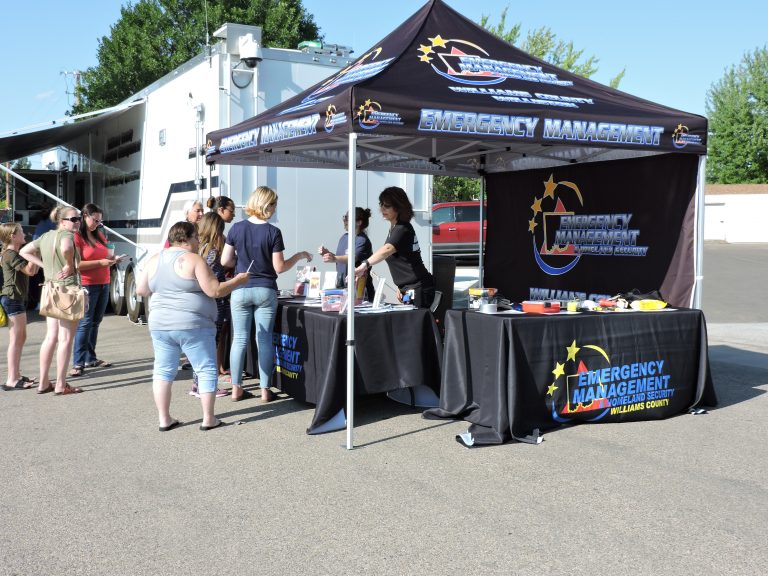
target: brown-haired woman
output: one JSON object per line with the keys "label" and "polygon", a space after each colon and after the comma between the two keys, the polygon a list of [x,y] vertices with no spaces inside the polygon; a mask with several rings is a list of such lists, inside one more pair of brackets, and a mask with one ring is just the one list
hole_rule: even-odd
{"label": "brown-haired woman", "polygon": [[[320,246],[319,250],[324,262],[335,262],[337,271],[336,288],[342,288],[346,286],[348,237],[348,215],[346,212],[342,218],[345,232],[339,240],[336,253],[331,252],[324,246]],[[372,244],[366,233],[372,211],[368,208],[355,207],[355,267],[372,255]],[[365,281],[368,301],[373,301],[374,295],[374,289],[370,274]]]}
{"label": "brown-haired woman", "polygon": [[386,260],[393,280],[398,288],[398,297],[402,302],[407,293],[411,304],[418,307],[428,308],[434,300],[435,290],[434,279],[424,265],[415,231],[410,222],[414,215],[413,208],[404,190],[398,187],[388,187],[379,194],[379,203],[381,214],[390,224],[390,230],[384,245],[355,268],[355,275],[358,279],[375,264]]}
{"label": "brown-haired woman", "polygon": [[214,197],[212,196],[207,199],[206,205],[211,211],[217,213],[222,218],[225,223],[231,223],[234,218],[236,207],[234,201],[228,197],[224,196],[218,196]]}
{"label": "brown-haired woman", "polygon": [[248,274],[240,274],[226,282],[219,282],[203,259],[198,255],[199,239],[195,224],[183,221],[172,225],[168,235],[169,248],[152,257],[147,263],[137,283],[137,294],[145,297],[153,294],[149,318],[149,327],[154,349],[153,392],[161,432],[169,431],[180,424],[170,414],[171,386],[177,372],[180,353],[185,353],[198,377],[203,417],[200,431],[212,430],[223,424],[214,414],[215,394],[218,377],[216,365],[215,338],[216,305],[213,299],[222,297],[230,293],[232,289],[248,280]]}
{"label": "brown-haired woman", "polygon": [[[80,258],[75,247],[74,236],[82,219],[74,207],[61,205],[53,210],[51,218],[58,227],[23,247],[20,253],[23,258],[41,267],[46,281],[53,281],[66,286],[78,284],[77,265]],[[37,393],[45,393],[53,390],[57,396],[82,392],[79,388],[70,387],[67,383],[67,372],[72,351],[74,337],[78,322],[46,317],[46,336],[41,346],[39,359],[40,375]],[[50,383],[49,372],[54,352],[56,352],[56,379],[55,386]]]}
{"label": "brown-haired woman", "polygon": [[[198,224],[199,247],[198,254],[204,259],[218,281],[222,283],[227,280],[227,270],[221,263],[221,256],[225,242],[224,229],[224,220],[215,212],[210,212],[205,214]],[[217,312],[216,325],[216,343],[218,372],[221,376],[227,373],[225,366],[228,361],[229,349],[227,345],[229,332],[231,328],[230,295],[216,299]],[[216,393],[217,397],[227,396],[228,391],[217,388]],[[197,390],[196,374],[194,375],[195,382],[191,393],[196,396]]]}
{"label": "brown-haired woman", "polygon": [[74,343],[71,377],[81,376],[86,368],[111,367],[110,363],[98,358],[95,351],[98,335],[99,327],[105,313],[109,298],[110,269],[117,261],[107,248],[107,240],[101,229],[103,218],[103,212],[97,205],[90,203],[83,207],[80,227],[74,238],[76,247],[80,256],[80,264],[81,282],[88,292],[89,298],[88,309],[78,325]]}

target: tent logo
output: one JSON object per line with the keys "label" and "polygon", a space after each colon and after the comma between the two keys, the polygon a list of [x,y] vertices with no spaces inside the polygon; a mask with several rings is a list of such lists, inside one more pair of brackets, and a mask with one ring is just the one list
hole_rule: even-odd
{"label": "tent logo", "polygon": [[633,217],[633,213],[578,214],[566,207],[577,201],[579,209],[584,206],[584,200],[577,184],[567,181],[556,182],[551,174],[544,184],[544,193],[542,197],[535,196],[531,209],[533,214],[528,223],[528,230],[532,237],[532,248],[534,259],[542,271],[551,276],[562,275],[572,270],[584,255],[607,257],[613,256],[646,257],[649,248],[638,244],[640,230],[630,228],[629,224]]}
{"label": "tent logo", "polygon": [[545,72],[541,66],[515,63],[491,59],[489,53],[479,46],[469,41],[458,39],[444,39],[439,34],[434,37],[428,37],[429,44],[421,44],[416,51],[421,53],[418,57],[419,61],[429,64],[434,72],[454,82],[477,86],[498,84],[508,79],[512,79],[563,86],[573,86],[573,81],[559,80],[556,74]]}
{"label": "tent logo", "polygon": [[579,346],[574,339],[565,349],[566,358],[562,363],[555,359],[555,367],[551,372],[553,379],[546,392],[545,402],[553,420],[559,423],[567,423],[575,420],[598,421],[608,415],[622,415],[638,411],[662,409],[668,407],[676,389],[670,385],[671,376],[666,371],[664,358],[613,365],[606,350],[595,344],[584,344]]}
{"label": "tent logo", "polygon": [[553,420],[559,423],[566,423],[576,420],[598,421],[607,415],[612,405],[607,397],[608,389],[602,378],[603,369],[611,366],[609,356],[603,348],[592,344],[577,346],[576,339],[566,349],[566,360],[562,363],[555,361],[555,367],[551,372],[554,378],[548,387],[545,399]]}
{"label": "tent logo", "polygon": [[[566,209],[563,198],[572,201],[573,197],[582,208],[584,203],[582,195],[577,185],[567,181],[555,182],[551,173],[549,179],[544,182],[544,194],[540,198],[534,195],[534,201],[531,207],[533,215],[528,224],[528,230],[532,237],[533,255],[539,267],[549,275],[562,275],[573,269],[578,263],[581,257],[572,244],[559,245],[554,242],[555,238],[550,232],[556,227],[550,224],[564,216],[572,215],[575,213]],[[546,263],[544,258],[556,257],[561,260],[567,260],[566,265],[556,266]],[[564,189],[567,195],[555,195],[558,188]],[[545,201],[550,205],[554,204],[550,210],[546,210],[543,204]]]}
{"label": "tent logo", "polygon": [[672,143],[675,148],[680,149],[684,148],[689,144],[694,144],[701,145],[702,143],[700,136],[689,133],[689,128],[681,123],[680,122],[675,129],[672,136]]}
{"label": "tent logo", "polygon": [[364,103],[358,106],[356,114],[360,127],[369,130],[376,129],[380,124],[391,125],[398,125],[402,127],[403,123],[399,114],[394,112],[384,112],[380,103],[367,98]]}
{"label": "tent logo", "polygon": [[324,124],[325,122],[324,128],[327,133],[331,133],[337,125],[340,125],[346,123],[347,117],[345,112],[337,112],[335,105],[329,104],[326,110]]}

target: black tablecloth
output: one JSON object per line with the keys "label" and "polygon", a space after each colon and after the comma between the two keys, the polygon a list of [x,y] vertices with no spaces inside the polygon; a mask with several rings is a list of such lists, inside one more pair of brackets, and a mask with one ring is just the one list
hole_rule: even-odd
{"label": "black tablecloth", "polygon": [[[275,323],[274,334],[277,357],[275,385],[298,400],[316,404],[316,411],[308,433],[332,419],[346,405],[346,314],[327,312],[294,304],[280,303]],[[440,388],[441,345],[434,318],[426,308],[376,314],[358,314],[355,318],[355,394],[371,394],[419,385],[426,385],[438,393]]]}
{"label": "black tablecloth", "polygon": [[569,423],[588,422],[613,422],[662,419],[700,405],[715,406],[717,401],[709,370],[705,319],[700,310],[685,310],[652,312],[592,313],[573,315],[489,315],[471,311],[448,311],[445,324],[445,345],[439,408],[424,412],[426,418],[456,418],[470,421],[469,435],[460,439],[478,444],[501,443],[512,438],[536,442],[539,432]]}

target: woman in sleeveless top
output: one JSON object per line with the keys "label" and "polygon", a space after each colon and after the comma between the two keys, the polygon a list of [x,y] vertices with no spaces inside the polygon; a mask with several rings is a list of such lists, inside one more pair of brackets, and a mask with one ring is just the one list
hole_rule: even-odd
{"label": "woman in sleeveless top", "polygon": [[[46,281],[50,280],[65,285],[77,285],[79,281],[77,270],[79,259],[74,240],[74,232],[78,229],[81,219],[76,208],[68,206],[60,205],[51,213],[51,219],[57,223],[57,228],[46,233],[36,240],[24,246],[20,253],[23,258],[41,267]],[[69,387],[66,379],[78,321],[69,321],[46,317],[46,336],[41,346],[39,359],[40,373],[38,393],[46,393],[53,390],[56,395],[65,395],[82,392],[81,388]],[[56,378],[55,385],[50,384],[49,371],[54,353],[56,353]]]}
{"label": "woman in sleeveless top", "polygon": [[195,225],[189,222],[178,222],[171,227],[168,237],[169,247],[150,259],[138,281],[137,293],[144,297],[152,295],[149,317],[149,326],[155,354],[153,373],[153,394],[158,413],[159,431],[169,431],[180,424],[170,416],[171,385],[178,370],[178,359],[182,352],[186,355],[197,375],[203,415],[200,430],[207,431],[223,425],[214,415],[215,394],[218,377],[215,342],[217,309],[214,299],[224,297],[236,287],[248,281],[248,273],[242,273],[225,282],[218,282],[205,261],[198,255],[199,241]]}

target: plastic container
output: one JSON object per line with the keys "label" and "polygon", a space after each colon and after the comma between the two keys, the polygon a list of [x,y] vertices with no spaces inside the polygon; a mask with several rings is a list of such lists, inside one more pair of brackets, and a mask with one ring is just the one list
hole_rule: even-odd
{"label": "plastic container", "polygon": [[522,311],[528,313],[548,314],[559,313],[560,311],[560,301],[522,301]]}
{"label": "plastic container", "polygon": [[476,287],[468,289],[469,299],[469,308],[474,309],[480,309],[483,304],[496,303],[496,301],[494,297],[497,292],[497,288],[489,288]]}
{"label": "plastic container", "polygon": [[340,311],[343,305],[345,298],[345,290],[341,289],[330,289],[321,291],[321,307],[322,311]]}

